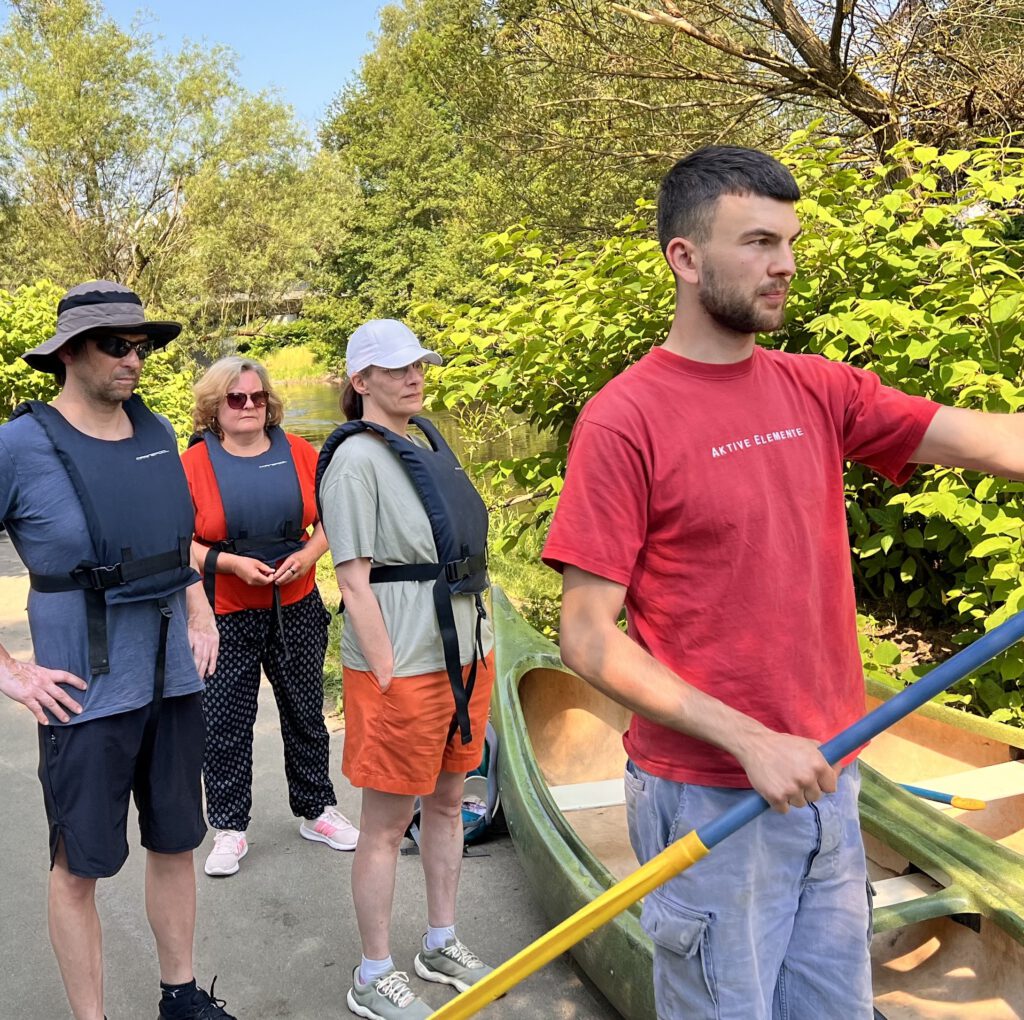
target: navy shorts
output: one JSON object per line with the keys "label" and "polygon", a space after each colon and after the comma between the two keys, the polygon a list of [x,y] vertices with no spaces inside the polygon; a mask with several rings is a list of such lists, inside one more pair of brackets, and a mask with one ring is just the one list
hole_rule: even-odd
{"label": "navy shorts", "polygon": [[128,857],[127,826],[130,794],[135,795],[142,845],[148,850],[169,854],[191,851],[201,844],[207,830],[202,813],[201,775],[205,730],[200,693],[165,699],[161,704],[152,740],[145,738],[150,706],[73,725],[39,727],[39,774],[49,826],[51,868],[59,845],[63,839],[69,872],[83,878],[106,878],[118,872]]}

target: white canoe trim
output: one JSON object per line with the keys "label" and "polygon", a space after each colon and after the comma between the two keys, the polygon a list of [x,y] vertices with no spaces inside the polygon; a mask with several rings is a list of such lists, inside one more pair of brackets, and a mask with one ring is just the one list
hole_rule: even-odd
{"label": "white canoe trim", "polygon": [[563,812],[621,805],[625,803],[625,791],[622,777],[616,779],[552,786],[549,790],[559,810]]}

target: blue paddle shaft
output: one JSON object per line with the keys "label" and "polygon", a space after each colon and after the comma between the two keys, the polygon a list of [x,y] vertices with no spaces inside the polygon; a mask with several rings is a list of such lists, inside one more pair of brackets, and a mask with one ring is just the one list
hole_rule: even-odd
{"label": "blue paddle shaft", "polygon": [[[847,756],[943,691],[965,677],[1024,637],[1024,611],[1018,613],[959,652],[825,743],[820,748],[822,754],[832,766]],[[708,850],[742,827],[769,807],[768,801],[752,790],[730,810],[697,831],[698,838]]]}

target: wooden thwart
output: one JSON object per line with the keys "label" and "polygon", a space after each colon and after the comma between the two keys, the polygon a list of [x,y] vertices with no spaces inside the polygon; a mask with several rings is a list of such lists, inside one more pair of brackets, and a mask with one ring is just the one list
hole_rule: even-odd
{"label": "wooden thwart", "polygon": [[897,905],[928,896],[942,889],[941,885],[929,876],[921,873],[899,876],[878,881],[872,883],[873,905],[875,909]]}
{"label": "wooden thwart", "polygon": [[575,783],[549,787],[550,792],[559,810],[563,812],[621,805],[625,803],[624,782],[622,778],[589,782]]}
{"label": "wooden thwart", "polygon": [[1024,795],[1024,761],[1009,761],[967,770],[962,772],[919,780],[921,785],[940,792],[991,801]]}

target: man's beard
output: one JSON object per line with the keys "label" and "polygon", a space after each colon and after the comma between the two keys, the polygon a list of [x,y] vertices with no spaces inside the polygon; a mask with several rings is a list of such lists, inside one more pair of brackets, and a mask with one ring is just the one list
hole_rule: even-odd
{"label": "man's beard", "polygon": [[758,309],[755,298],[748,298],[735,289],[731,289],[722,284],[710,264],[705,264],[703,277],[698,292],[698,298],[703,308],[714,321],[723,327],[738,334],[745,334],[774,331],[782,326],[784,319],[784,306],[774,309]]}
{"label": "man's beard", "polygon": [[[110,406],[119,405],[128,399],[138,386],[138,379],[126,379],[120,380],[108,380],[101,382],[90,380],[84,384],[83,388],[89,398],[99,404],[105,404]],[[132,388],[125,394],[125,388],[128,384]]]}

